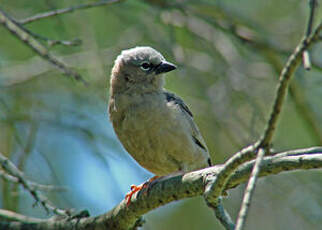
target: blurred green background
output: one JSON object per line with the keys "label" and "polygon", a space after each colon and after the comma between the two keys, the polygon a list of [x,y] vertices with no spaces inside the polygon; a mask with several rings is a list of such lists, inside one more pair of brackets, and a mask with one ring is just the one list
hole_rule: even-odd
{"label": "blurred green background", "polygon": [[[40,183],[67,186],[67,191],[46,193],[51,202],[61,208],[88,209],[92,215],[104,213],[120,202],[132,184],[140,184],[152,175],[132,160],[116,138],[107,114],[109,76],[114,60],[122,50],[141,45],[151,46],[158,50],[170,61],[178,65],[177,70],[167,74],[166,88],[179,94],[190,107],[205,139],[215,164],[222,163],[242,147],[255,141],[261,133],[268,116],[274,96],[278,75],[287,58],[304,34],[309,14],[308,1],[298,0],[280,1],[276,0],[266,1],[247,0],[241,1],[208,0],[194,1],[176,0],[170,1],[152,0],[148,1],[128,0],[120,3],[89,9],[36,21],[25,26],[33,32],[52,39],[71,40],[76,37],[82,39],[82,45],[74,47],[56,46],[50,48],[51,52],[80,73],[91,84],[87,87],[65,76],[39,57],[0,25],[0,151],[12,160],[30,179]],[[247,223],[247,229],[319,229],[322,224],[322,176],[320,170],[292,172],[260,179],[258,183]],[[311,52],[313,67],[309,72],[300,67],[291,84],[288,98],[274,140],[274,149],[282,150],[322,145],[322,45],[314,46]],[[142,229],[204,229],[224,229],[200,197],[169,204],[145,215],[146,223]],[[0,180],[0,207],[36,217],[48,217],[42,208],[32,206],[33,198],[19,186]],[[32,1],[2,0],[0,7],[13,17],[19,19],[42,12],[93,1],[70,1],[56,0]],[[244,187],[243,185],[230,191],[230,196],[224,202],[231,215],[236,219]],[[317,10],[316,21],[322,21],[321,5]]]}

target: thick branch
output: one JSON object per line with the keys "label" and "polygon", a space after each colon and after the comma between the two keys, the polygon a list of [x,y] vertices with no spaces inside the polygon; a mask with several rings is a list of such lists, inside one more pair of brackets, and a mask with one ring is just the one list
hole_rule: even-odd
{"label": "thick branch", "polygon": [[[203,195],[206,179],[210,176],[215,176],[223,169],[223,165],[219,165],[201,170],[167,178],[161,180],[150,188],[148,193],[142,192],[136,195],[135,199],[133,198],[128,208],[124,200],[117,206],[107,213],[100,216],[79,219],[67,220],[69,219],[57,220],[50,219],[48,221],[30,224],[14,222],[0,222],[0,229],[17,230],[30,229],[31,225],[34,230],[61,229],[84,229],[89,230],[93,229],[97,230],[104,229],[128,229],[132,227],[140,216],[156,208],[176,200],[180,200],[185,198],[199,196]],[[322,147],[315,147],[308,149],[302,149],[280,153],[273,156],[269,156],[264,158],[259,176],[265,176],[291,170],[322,168]],[[224,190],[227,190],[247,181],[254,165],[254,161],[250,161],[240,166],[230,179]]]}

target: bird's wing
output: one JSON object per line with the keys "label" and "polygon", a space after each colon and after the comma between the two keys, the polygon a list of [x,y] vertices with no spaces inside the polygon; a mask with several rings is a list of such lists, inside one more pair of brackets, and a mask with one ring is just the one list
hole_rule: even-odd
{"label": "bird's wing", "polygon": [[182,110],[187,113],[191,117],[193,117],[193,115],[189,108],[188,107],[181,98],[177,96],[173,93],[172,93],[165,91],[164,90],[165,97],[166,95],[166,100],[169,102],[174,102],[174,103],[179,105]]}
{"label": "bird's wing", "polygon": [[183,113],[183,114],[185,117],[189,122],[191,128],[192,134],[193,139],[196,144],[206,152],[208,152],[208,150],[204,140],[202,137],[200,132],[198,128],[193,119],[193,115],[191,111],[190,111],[188,107],[181,98],[172,93],[165,91],[164,92],[164,93],[168,102],[172,102],[178,105]]}

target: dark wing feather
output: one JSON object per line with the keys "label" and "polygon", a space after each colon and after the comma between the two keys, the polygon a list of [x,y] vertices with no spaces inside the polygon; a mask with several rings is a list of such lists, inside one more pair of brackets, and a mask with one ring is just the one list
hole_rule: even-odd
{"label": "dark wing feather", "polygon": [[165,96],[166,96],[166,100],[169,102],[174,102],[174,103],[179,105],[181,109],[188,113],[192,118],[193,116],[193,115],[191,111],[189,109],[187,105],[186,106],[182,99],[175,95],[175,94],[168,92],[164,92]]}
{"label": "dark wing feather", "polygon": [[183,100],[174,94],[166,91],[164,91],[164,93],[168,102],[172,102],[178,105],[179,105],[180,109],[186,114],[187,118],[190,122],[191,127],[192,131],[192,136],[195,143],[206,152],[208,152],[208,150],[203,139],[200,134],[199,130],[195,124],[193,120],[193,115],[186,104],[185,104]]}

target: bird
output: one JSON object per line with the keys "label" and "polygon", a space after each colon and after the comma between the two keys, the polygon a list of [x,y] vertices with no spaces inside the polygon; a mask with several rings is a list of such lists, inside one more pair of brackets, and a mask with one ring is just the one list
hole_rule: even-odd
{"label": "bird", "polygon": [[[148,183],[155,178],[179,172],[187,172],[211,166],[211,160],[207,146],[193,118],[193,114],[183,100],[175,94],[164,89],[164,74],[174,70],[178,67],[165,59],[160,52],[148,46],[139,46],[130,49],[124,50],[117,57],[111,72],[110,81],[108,113],[115,132],[119,140],[130,155],[143,167],[155,175]],[[127,203],[129,203],[133,194],[143,188],[147,183],[142,186],[131,185],[131,192],[126,195]]]}

